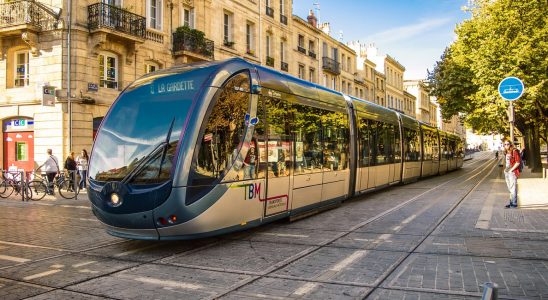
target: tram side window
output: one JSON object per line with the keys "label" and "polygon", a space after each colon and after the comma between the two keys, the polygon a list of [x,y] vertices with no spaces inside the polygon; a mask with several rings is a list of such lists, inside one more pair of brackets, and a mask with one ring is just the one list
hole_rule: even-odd
{"label": "tram side window", "polygon": [[425,130],[424,132],[423,130],[423,159],[426,160],[432,160],[432,148],[433,150],[432,144],[433,140],[432,133],[429,131]]}
{"label": "tram side window", "polygon": [[218,91],[215,97],[212,101],[213,107],[208,115],[207,120],[201,141],[198,142],[198,152],[195,156],[192,166],[191,176],[192,180],[191,185],[207,185],[212,184],[218,179],[222,177],[230,168],[238,156],[245,132],[246,128],[245,116],[248,111],[250,96],[249,90],[250,86],[249,76],[247,72],[243,72],[234,76],[226,82],[222,89]]}
{"label": "tram side window", "polygon": [[323,151],[323,166],[325,171],[342,170],[346,169],[349,154],[348,151],[349,130],[347,117],[347,113],[329,111],[325,111],[322,117],[322,127]]}
{"label": "tram side window", "polygon": [[462,140],[462,139],[459,138],[457,141],[457,158],[463,158],[464,156],[464,144]]}
{"label": "tram side window", "polygon": [[[261,145],[259,149],[265,149],[261,153],[260,159],[261,163],[267,163],[268,167],[269,177],[278,177],[289,176],[291,169],[292,148],[293,148],[291,135],[290,120],[290,104],[285,100],[266,97],[261,97],[265,100],[266,106],[266,118],[268,126],[268,141],[266,145]],[[299,154],[298,158],[302,161],[302,145],[298,144],[301,148],[295,149]]]}
{"label": "tram side window", "polygon": [[436,161],[440,160],[439,159],[439,152],[440,150],[439,145],[438,134],[435,132],[431,132],[432,144],[432,159]]}
{"label": "tram side window", "polygon": [[383,163],[381,162],[378,161],[379,145],[379,141],[377,129],[377,122],[369,119],[368,123],[369,123],[370,145],[370,166],[375,166]]}
{"label": "tram side window", "polygon": [[412,129],[404,128],[404,145],[405,161],[420,161],[420,149],[419,136],[418,131]]}
{"label": "tram side window", "polygon": [[298,104],[292,104],[291,109],[294,117],[295,145],[296,152],[295,155],[295,174],[300,174],[317,172],[321,172],[323,159],[321,133],[321,120],[322,110],[317,108]]}
{"label": "tram side window", "polygon": [[360,153],[359,155],[360,167],[368,167],[370,163],[369,155],[370,151],[370,131],[369,120],[364,118],[359,118],[359,148]]}
{"label": "tram side window", "polygon": [[448,157],[447,140],[445,136],[440,136],[440,144],[441,158],[445,160],[449,158]]}
{"label": "tram side window", "polygon": [[401,141],[400,134],[399,125],[393,125],[393,130],[394,140],[393,144],[394,148],[394,163],[400,163],[401,161]]}

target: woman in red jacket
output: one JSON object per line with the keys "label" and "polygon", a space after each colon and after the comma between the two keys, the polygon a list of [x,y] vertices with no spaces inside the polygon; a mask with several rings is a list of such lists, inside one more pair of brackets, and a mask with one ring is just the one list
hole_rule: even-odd
{"label": "woman in red jacket", "polygon": [[506,183],[510,193],[510,199],[509,203],[504,207],[509,208],[517,208],[517,179],[520,175],[519,168],[521,160],[519,152],[510,141],[504,141],[505,157],[505,166],[506,166],[504,171]]}

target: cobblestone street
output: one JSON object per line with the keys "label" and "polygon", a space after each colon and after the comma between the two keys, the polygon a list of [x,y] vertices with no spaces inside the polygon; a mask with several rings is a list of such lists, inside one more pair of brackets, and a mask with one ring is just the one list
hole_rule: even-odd
{"label": "cobblestone street", "polygon": [[548,208],[505,209],[507,195],[503,174],[492,154],[484,152],[465,162],[463,169],[450,173],[360,196],[344,203],[339,207],[295,222],[281,221],[251,230],[200,240],[164,242],[126,240],[109,236],[91,212],[86,195],[79,195],[78,200],[45,199],[37,202],[23,202],[17,199],[1,199],[0,208],[0,299],[289,299],[481,299],[483,282],[498,283],[500,299],[548,299]]}

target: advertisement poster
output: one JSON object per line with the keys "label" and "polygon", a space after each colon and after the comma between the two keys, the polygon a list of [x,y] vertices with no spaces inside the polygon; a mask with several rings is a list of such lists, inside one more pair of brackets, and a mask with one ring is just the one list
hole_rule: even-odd
{"label": "advertisement poster", "polygon": [[295,158],[297,162],[302,162],[303,160],[303,142],[295,142],[296,146],[296,150],[295,157],[297,158]]}
{"label": "advertisement poster", "polygon": [[276,141],[269,141],[268,144],[268,162],[278,162],[278,146]]}
{"label": "advertisement poster", "polygon": [[258,152],[259,158],[259,162],[266,162],[267,160],[267,154],[266,147],[266,143],[264,142],[259,141],[258,144],[258,148],[259,154]]}

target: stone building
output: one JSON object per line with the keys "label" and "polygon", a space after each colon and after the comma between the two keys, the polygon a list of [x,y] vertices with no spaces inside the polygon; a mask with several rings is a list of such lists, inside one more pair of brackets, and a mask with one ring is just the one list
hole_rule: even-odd
{"label": "stone building", "polygon": [[415,96],[416,100],[416,109],[415,111],[417,119],[425,123],[431,124],[430,111],[430,97],[426,88],[425,83],[421,80],[404,80],[404,87],[406,91]]}

